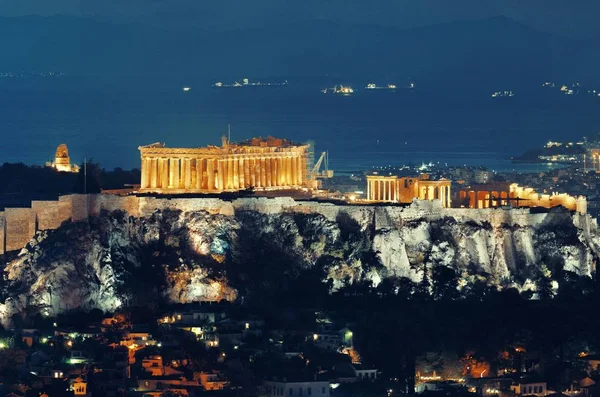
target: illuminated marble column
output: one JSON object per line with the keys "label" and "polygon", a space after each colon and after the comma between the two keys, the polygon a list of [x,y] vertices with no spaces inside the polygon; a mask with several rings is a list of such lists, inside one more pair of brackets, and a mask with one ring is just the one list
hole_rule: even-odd
{"label": "illuminated marble column", "polygon": [[291,186],[292,184],[293,186],[293,181],[292,176],[293,178],[292,171],[292,161],[290,156],[286,157],[286,177],[287,185]]}
{"label": "illuminated marble column", "polygon": [[384,201],[389,201],[389,182],[390,181],[386,180],[384,182]]}
{"label": "illuminated marble column", "polygon": [[376,181],[372,180],[370,182],[370,200],[375,201],[376,193]]}
{"label": "illuminated marble column", "polygon": [[272,170],[272,186],[279,186],[279,179],[280,181],[279,175],[278,158],[274,156],[271,160]]}
{"label": "illuminated marble column", "polygon": [[295,162],[295,167],[296,181],[296,185],[301,185],[302,181],[301,162],[301,158],[298,156],[297,155]]}
{"label": "illuminated marble column", "polygon": [[168,159],[162,158],[161,157],[158,161],[160,176],[160,184],[159,184],[161,189],[165,189],[168,188],[169,184],[169,178]]}
{"label": "illuminated marble column", "polygon": [[232,173],[233,169],[231,161],[228,157],[225,161],[224,167],[225,171],[225,178],[224,185],[225,189],[231,189],[233,186],[233,177]]}
{"label": "illuminated marble column", "polygon": [[264,159],[265,167],[265,187],[271,187],[272,185],[272,175],[271,164],[271,160],[268,156]]}
{"label": "illuminated marble column", "polygon": [[223,175],[223,179],[221,182],[221,190],[225,190],[229,187],[228,183],[227,172],[227,166],[229,165],[227,159],[222,159],[218,162],[220,163],[219,167],[223,167],[223,172],[222,170]]}
{"label": "illuminated marble column", "polygon": [[378,182],[379,181],[375,180],[371,183],[373,183],[373,200],[375,201],[377,200],[377,196]]}
{"label": "illuminated marble column", "polygon": [[142,158],[141,163],[142,163],[141,172],[141,188],[143,189],[147,188],[149,179],[148,176],[148,161],[146,158]]}
{"label": "illuminated marble column", "polygon": [[297,157],[293,156],[291,158],[291,167],[292,181],[292,185],[298,185],[297,165]]}
{"label": "illuminated marble column", "polygon": [[157,170],[158,172],[157,165],[157,161],[155,158],[151,158],[148,162],[149,166],[149,183],[151,188],[155,189],[157,186]]}
{"label": "illuminated marble column", "polygon": [[388,186],[388,180],[387,182],[384,178],[383,183],[383,201],[387,201],[388,199],[387,197],[388,193],[388,189],[387,184]]}
{"label": "illuminated marble column", "polygon": [[168,188],[173,189],[177,187],[176,184],[176,174],[178,179],[178,172],[177,170],[177,175],[175,169],[178,168],[177,159],[173,158],[169,158],[169,183]]}
{"label": "illuminated marble column", "polygon": [[293,156],[291,158],[291,171],[292,185],[297,185],[297,158]]}
{"label": "illuminated marble column", "polygon": [[253,170],[254,176],[254,182],[255,182],[254,186],[257,187],[261,187],[260,174],[260,160],[259,158],[255,158],[253,162],[254,164]]}
{"label": "illuminated marble column", "polygon": [[229,158],[227,162],[228,168],[228,188],[230,189],[234,189],[234,166],[233,159]]}
{"label": "illuminated marble column", "polygon": [[296,184],[295,177],[294,162],[294,158],[290,156],[288,159],[288,163],[289,181],[289,185],[292,186]]}
{"label": "illuminated marble column", "polygon": [[222,191],[224,190],[224,182],[225,178],[224,171],[224,161],[220,159],[217,162],[218,169],[217,172],[217,190]]}
{"label": "illuminated marble column", "polygon": [[250,175],[250,166],[251,162],[250,159],[247,159],[243,161],[244,166],[243,169],[244,167],[243,173],[244,171],[244,178],[245,186],[246,188],[252,185]]}
{"label": "illuminated marble column", "polygon": [[190,176],[191,174],[190,181],[190,189],[196,189],[197,181],[197,174],[198,162],[194,159],[190,159]]}
{"label": "illuminated marble column", "polygon": [[239,158],[238,161],[239,182],[239,186],[242,190],[246,188],[245,179],[245,165],[244,158]]}
{"label": "illuminated marble column", "polygon": [[269,159],[271,170],[271,186],[275,187],[278,186],[277,167],[277,161],[275,157],[270,157]]}
{"label": "illuminated marble column", "polygon": [[297,184],[301,186],[303,183],[304,176],[302,163],[302,157],[298,156],[297,159]]}
{"label": "illuminated marble column", "polygon": [[267,187],[266,180],[266,163],[265,158],[260,158],[260,165],[259,169],[260,175],[260,179],[261,187]]}
{"label": "illuminated marble column", "polygon": [[195,158],[195,189],[197,190],[201,190],[203,186],[204,164],[205,160],[201,158],[197,158],[196,160]]}
{"label": "illuminated marble column", "polygon": [[280,181],[281,179],[280,185],[283,186],[287,186],[288,183],[287,178],[287,168],[286,157],[282,157],[279,159],[280,169]]}
{"label": "illuminated marble column", "polygon": [[374,192],[373,197],[374,201],[377,201],[379,198],[379,182],[378,180],[374,180],[373,183],[374,188]]}
{"label": "illuminated marble column", "polygon": [[277,168],[278,186],[285,186],[285,180],[283,170],[283,159],[280,154],[276,159],[277,161]]}
{"label": "illuminated marble column", "polygon": [[215,182],[214,175],[215,177],[214,166],[214,159],[208,159],[207,162],[207,174],[208,184],[207,188],[209,191],[214,190],[215,186]]}
{"label": "illuminated marble column", "polygon": [[256,187],[262,187],[261,174],[261,159],[257,157],[254,161],[254,170]]}
{"label": "illuminated marble column", "polygon": [[371,191],[370,196],[371,194],[371,200],[375,201],[376,199],[376,182],[377,181],[373,180],[371,182]]}
{"label": "illuminated marble column", "polygon": [[239,160],[237,157],[232,159],[233,163],[233,185],[234,189],[238,189],[240,188],[240,184],[239,165]]}
{"label": "illuminated marble column", "polygon": [[183,159],[178,159],[176,160],[177,164],[176,173],[177,171],[176,186],[180,190],[183,186],[183,175],[185,171],[184,168]]}
{"label": "illuminated marble column", "polygon": [[182,159],[182,169],[183,179],[182,177],[183,183],[183,187],[187,190],[189,190],[191,186],[191,160],[188,158],[184,158],[186,159]]}
{"label": "illuminated marble column", "polygon": [[249,178],[251,186],[256,187],[256,163],[255,158],[251,158],[250,160],[249,158]]}
{"label": "illuminated marble column", "polygon": [[444,186],[440,186],[439,190],[439,194],[442,205],[442,207],[446,207],[446,187]]}

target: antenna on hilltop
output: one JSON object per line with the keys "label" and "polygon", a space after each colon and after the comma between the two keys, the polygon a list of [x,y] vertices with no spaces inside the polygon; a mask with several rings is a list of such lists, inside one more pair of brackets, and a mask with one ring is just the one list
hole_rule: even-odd
{"label": "antenna on hilltop", "polygon": [[232,125],[228,124],[228,143],[231,143],[231,126]]}
{"label": "antenna on hilltop", "polygon": [[84,158],[84,194],[87,194],[87,158]]}

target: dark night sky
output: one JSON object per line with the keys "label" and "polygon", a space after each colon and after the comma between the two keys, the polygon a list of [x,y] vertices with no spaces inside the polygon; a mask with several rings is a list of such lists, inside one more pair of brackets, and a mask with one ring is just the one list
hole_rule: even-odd
{"label": "dark night sky", "polygon": [[372,0],[301,0],[128,0],[1,0],[0,5],[0,15],[9,16],[36,14],[49,15],[58,14],[82,15],[117,21],[136,20],[174,26],[190,25],[207,28],[235,29],[282,21],[291,22],[316,18],[354,23],[372,23],[403,28],[407,28],[457,20],[476,19],[504,15],[541,30],[558,34],[579,37],[600,36],[600,25],[596,21],[600,11],[600,2],[596,0]]}

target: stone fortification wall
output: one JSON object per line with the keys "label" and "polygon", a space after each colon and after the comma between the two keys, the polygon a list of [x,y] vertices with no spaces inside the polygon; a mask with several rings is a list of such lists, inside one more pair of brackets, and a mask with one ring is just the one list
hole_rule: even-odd
{"label": "stone fortification wall", "polygon": [[452,208],[448,209],[445,209],[444,214],[446,216],[452,217],[458,221],[465,223],[466,222],[475,222],[479,223],[484,222],[488,222],[493,226],[497,227],[503,224],[506,224],[511,226],[518,225],[526,226],[532,223],[537,223],[537,221],[533,222],[533,218],[537,215],[541,215],[542,219],[547,214],[531,214],[529,209],[510,209],[494,208],[480,209],[458,208]]}
{"label": "stone fortification wall", "polygon": [[37,230],[54,230],[61,226],[62,223],[70,219],[71,207],[70,203],[63,201],[32,201],[31,206],[32,210],[36,213],[37,219]]}
{"label": "stone fortification wall", "polygon": [[0,212],[0,255],[4,255],[5,253],[5,216],[4,212]]}
{"label": "stone fortification wall", "polygon": [[50,230],[54,230],[58,228],[66,221],[71,221],[76,222],[86,220],[90,213],[88,203],[95,197],[91,195],[69,195],[60,197],[58,201],[32,201],[31,208],[6,208],[4,212],[0,212],[0,255],[8,252],[20,250],[25,247],[30,240],[34,237],[37,231]]}
{"label": "stone fortification wall", "polygon": [[5,228],[5,251],[8,252],[22,249],[31,239],[36,234],[36,214],[34,210],[30,208],[6,208],[4,212]]}
{"label": "stone fortification wall", "polygon": [[[362,225],[372,224],[377,229],[401,228],[404,223],[419,220],[433,221],[449,216],[460,222],[488,222],[493,226],[499,226],[503,224],[524,226],[541,224],[547,214],[531,214],[528,209],[512,209],[490,208],[485,209],[453,208],[443,208],[440,201],[414,200],[410,206],[378,205],[342,205],[312,201],[296,201],[289,197],[268,198],[264,197],[241,198],[231,201],[225,201],[218,198],[160,198],[98,194],[96,195],[70,195],[60,197],[59,201],[33,201],[30,208],[9,208],[4,213],[0,212],[0,254],[22,249],[38,230],[55,230],[65,221],[77,222],[86,220],[90,216],[97,216],[103,211],[124,211],[128,216],[139,217],[146,217],[159,210],[204,211],[225,216],[232,216],[239,211],[254,211],[266,214],[275,214],[289,212],[320,214],[333,222],[342,213],[352,218]],[[588,229],[591,222],[585,214],[573,220],[584,229]]]}

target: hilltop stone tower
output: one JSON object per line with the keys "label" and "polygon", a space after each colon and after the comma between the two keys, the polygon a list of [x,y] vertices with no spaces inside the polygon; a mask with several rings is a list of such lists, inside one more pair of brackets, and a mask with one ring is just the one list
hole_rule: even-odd
{"label": "hilltop stone tower", "polygon": [[54,162],[46,164],[60,172],[79,172],[79,166],[75,165],[71,165],[70,160],[68,149],[67,145],[63,143],[58,146],[55,153],[55,158]]}

